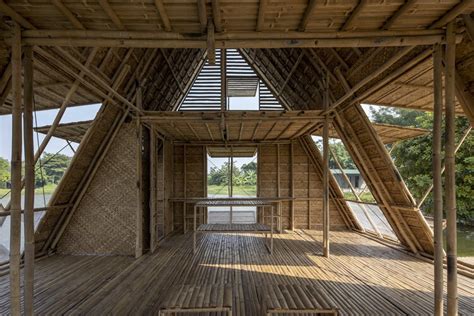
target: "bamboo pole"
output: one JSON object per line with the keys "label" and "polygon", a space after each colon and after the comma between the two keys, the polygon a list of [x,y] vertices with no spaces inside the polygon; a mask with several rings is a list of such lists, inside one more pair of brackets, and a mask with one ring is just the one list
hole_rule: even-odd
{"label": "bamboo pole", "polygon": [[454,108],[455,86],[455,51],[456,47],[455,36],[455,27],[454,22],[450,22],[447,27],[446,61],[445,66],[446,70],[445,75],[445,118],[446,122],[445,159],[445,195],[447,226],[447,254],[448,280],[447,303],[447,309],[448,315],[457,315],[458,311],[457,272],[457,245],[456,204],[455,175],[455,157],[454,153],[455,147],[455,112]]}
{"label": "bamboo pole", "polygon": [[24,309],[25,315],[33,315],[34,273],[35,248],[34,241],[34,197],[35,175],[34,145],[33,138],[33,52],[32,47],[25,47],[24,55],[24,139],[25,161],[25,191],[24,214],[24,282]]}
{"label": "bamboo pole", "polygon": [[21,206],[22,150],[21,148],[22,144],[22,94],[21,90],[22,86],[21,51],[21,31],[19,23],[15,23],[12,44],[12,97],[13,101],[12,114],[12,141],[11,176],[11,206],[10,210],[11,214],[10,241],[10,291],[11,315],[21,315],[20,294],[20,245],[21,223]]}
{"label": "bamboo pole", "polygon": [[443,215],[442,185],[441,172],[441,146],[442,110],[443,103],[442,100],[443,90],[442,75],[442,52],[440,44],[434,45],[433,65],[434,91],[434,109],[433,132],[433,166],[434,208],[434,260],[435,316],[443,315],[443,258],[444,254],[443,247],[443,229],[442,225]]}
{"label": "bamboo pole", "polygon": [[[323,253],[325,257],[329,257],[329,149],[329,140],[328,142],[329,134],[329,115],[326,113],[324,121],[323,132],[323,198]],[[325,90],[324,107],[326,111],[329,107],[329,74],[326,78],[325,84],[326,92]]]}

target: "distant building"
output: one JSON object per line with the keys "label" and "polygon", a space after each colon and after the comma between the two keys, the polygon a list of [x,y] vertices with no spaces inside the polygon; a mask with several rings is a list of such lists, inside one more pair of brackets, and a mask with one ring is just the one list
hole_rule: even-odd
{"label": "distant building", "polygon": [[[350,181],[352,185],[355,189],[360,189],[365,186],[365,183],[358,170],[356,169],[344,169],[344,173],[346,174]],[[331,171],[335,178],[342,190],[343,189],[350,189],[350,187],[347,182],[344,178],[342,173],[340,169],[331,169]]]}

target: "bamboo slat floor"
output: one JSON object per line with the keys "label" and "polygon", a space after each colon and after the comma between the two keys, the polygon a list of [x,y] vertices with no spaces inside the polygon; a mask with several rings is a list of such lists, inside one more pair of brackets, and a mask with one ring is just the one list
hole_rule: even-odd
{"label": "bamboo slat floor", "polygon": [[[35,273],[35,310],[37,314],[85,314],[89,315],[118,314],[144,315],[157,314],[171,287],[177,285],[234,284],[233,315],[258,315],[262,298],[258,288],[267,284],[284,284],[317,285],[326,291],[343,315],[401,315],[405,314],[428,315],[433,313],[433,265],[353,232],[331,232],[331,255],[328,259],[321,256],[322,244],[322,232],[298,230],[292,233],[274,235],[278,244],[272,256],[262,249],[263,235],[248,233],[220,233],[200,235],[200,251],[193,257],[191,233],[173,236],[163,243],[154,255],[146,255],[137,260],[128,257],[72,256],[53,256],[37,262]],[[464,315],[474,315],[474,280],[458,275],[460,313]],[[0,278],[0,314],[9,313],[9,299],[8,275]]]}

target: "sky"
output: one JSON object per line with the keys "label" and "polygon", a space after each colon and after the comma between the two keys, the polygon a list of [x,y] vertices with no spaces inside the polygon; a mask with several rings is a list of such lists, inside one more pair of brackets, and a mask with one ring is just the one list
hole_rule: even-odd
{"label": "sky", "polygon": [[[74,122],[90,120],[94,118],[100,107],[100,103],[91,105],[80,106],[67,108],[60,123]],[[11,160],[11,131],[12,127],[11,123],[12,117],[11,115],[0,115],[0,157]],[[73,156],[73,152],[64,140],[53,137],[44,151],[50,153],[55,153],[61,150],[65,146],[61,153],[69,156]],[[34,120],[34,127],[40,126],[51,125],[59,109],[53,110],[36,111],[36,123]],[[38,146],[38,137],[40,144],[46,135],[40,133],[34,133],[35,151]],[[77,148],[78,144],[72,142],[73,148]]]}

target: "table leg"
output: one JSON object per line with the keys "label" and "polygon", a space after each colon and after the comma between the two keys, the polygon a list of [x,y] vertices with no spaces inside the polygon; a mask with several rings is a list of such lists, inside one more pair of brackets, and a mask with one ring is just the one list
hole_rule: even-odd
{"label": "table leg", "polygon": [[273,254],[273,238],[274,222],[274,206],[272,206],[271,209],[271,232],[270,249],[270,253]]}
{"label": "table leg", "polygon": [[183,233],[185,234],[187,230],[186,219],[186,202],[183,201]]}
{"label": "table leg", "polygon": [[193,253],[196,253],[196,234],[197,230],[196,223],[197,207],[195,204],[194,209],[193,224],[194,228],[193,233]]}

